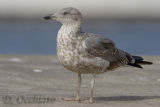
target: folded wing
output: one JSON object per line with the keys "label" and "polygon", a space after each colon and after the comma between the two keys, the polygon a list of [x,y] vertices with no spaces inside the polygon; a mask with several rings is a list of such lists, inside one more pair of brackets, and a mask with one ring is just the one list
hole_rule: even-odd
{"label": "folded wing", "polygon": [[[114,43],[109,39],[101,37],[102,36],[92,34],[88,34],[89,36],[83,40],[82,45],[84,49],[85,47],[85,49],[89,55],[93,56],[94,57],[99,57],[103,59],[108,61],[110,63],[110,67],[109,65],[108,70],[111,70],[118,67],[128,64],[129,61],[133,61],[134,59],[127,53],[123,51],[116,48]],[[128,59],[129,57],[131,59]],[[127,57],[128,54],[128,58]]]}

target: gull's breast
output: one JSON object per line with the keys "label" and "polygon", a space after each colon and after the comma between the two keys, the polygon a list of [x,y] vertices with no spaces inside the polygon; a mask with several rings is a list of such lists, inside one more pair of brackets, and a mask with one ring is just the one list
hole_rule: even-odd
{"label": "gull's breast", "polygon": [[79,50],[80,52],[79,48],[81,43],[79,39],[78,41],[78,38],[72,37],[72,38],[68,36],[62,35],[58,35],[57,40],[57,55],[58,57],[60,62],[65,66],[72,66],[72,67],[76,66],[79,62],[80,53]]}
{"label": "gull's breast", "polygon": [[[63,37],[64,38],[58,38],[57,41],[57,55],[60,62],[61,64],[62,62],[63,66],[71,71],[85,74],[90,73],[103,73],[101,72],[102,70],[102,66],[96,65],[96,63],[99,63],[99,60],[98,62],[97,58],[92,58],[85,53],[86,52],[81,49],[82,42],[81,44],[81,39],[75,38],[77,39],[71,39],[67,38],[67,39]],[[104,65],[103,61],[100,61],[100,63],[103,63]]]}

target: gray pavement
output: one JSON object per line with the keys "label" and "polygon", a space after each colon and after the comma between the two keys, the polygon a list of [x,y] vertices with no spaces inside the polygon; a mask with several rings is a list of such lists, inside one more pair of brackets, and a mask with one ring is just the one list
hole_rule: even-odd
{"label": "gray pavement", "polygon": [[[77,77],[76,73],[73,73],[68,71],[60,65],[56,56],[29,55],[0,55],[0,107],[52,107],[98,107],[144,107],[160,107],[160,56],[144,56],[145,59],[153,62],[154,64],[149,66],[147,65],[143,66],[145,69],[140,69],[129,67],[124,67],[117,69],[114,71],[98,75],[97,74],[94,94],[95,98],[95,104],[84,104],[76,102],[69,102],[61,100],[61,98],[66,97],[72,97],[75,95],[75,91],[77,86]],[[90,75],[83,75],[81,92],[82,100],[88,99],[89,95],[89,89],[91,77]]]}

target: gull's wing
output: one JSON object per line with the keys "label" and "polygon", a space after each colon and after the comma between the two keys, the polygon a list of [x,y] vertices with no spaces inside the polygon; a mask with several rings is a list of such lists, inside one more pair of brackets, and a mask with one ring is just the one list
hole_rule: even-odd
{"label": "gull's wing", "polygon": [[87,36],[82,42],[82,47],[86,50],[88,55],[90,55],[94,57],[99,57],[106,60],[110,63],[110,65],[108,69],[110,70],[118,67],[124,65],[128,64],[129,60],[129,57],[132,61],[132,57],[127,53],[123,51],[116,48],[114,42],[106,38],[104,38],[98,35],[90,34],[84,34]]}

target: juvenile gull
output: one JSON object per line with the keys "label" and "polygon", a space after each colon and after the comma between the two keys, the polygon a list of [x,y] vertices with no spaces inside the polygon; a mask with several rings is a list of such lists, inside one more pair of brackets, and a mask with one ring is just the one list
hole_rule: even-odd
{"label": "juvenile gull", "polygon": [[[88,99],[88,103],[93,103],[93,92],[96,74],[104,73],[105,72],[110,71],[121,66],[128,65],[135,67],[141,68],[143,67],[139,64],[152,64],[152,62],[143,61],[143,58],[138,56],[133,56],[126,52],[117,48],[116,47],[112,40],[108,39],[109,38],[104,38],[99,35],[90,33],[87,33],[81,32],[81,28],[82,22],[83,19],[81,14],[80,11],[75,8],[71,7],[67,7],[69,8],[64,8],[54,14],[48,15],[43,18],[48,19],[50,19],[55,20],[61,23],[62,23],[62,25],[58,33],[57,38],[57,53],[60,63],[62,63],[64,67],[73,72],[76,72],[78,75],[78,85],[76,98],[70,100],[76,101],[80,101],[80,94],[81,78],[81,74],[92,74],[93,76],[92,80],[91,81],[91,95],[89,101]],[[69,99],[64,99],[67,100]]]}

